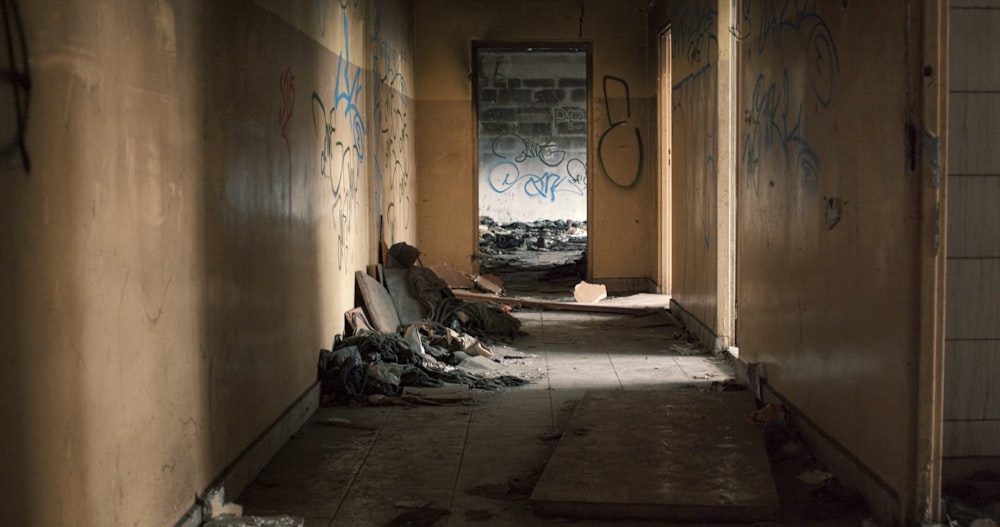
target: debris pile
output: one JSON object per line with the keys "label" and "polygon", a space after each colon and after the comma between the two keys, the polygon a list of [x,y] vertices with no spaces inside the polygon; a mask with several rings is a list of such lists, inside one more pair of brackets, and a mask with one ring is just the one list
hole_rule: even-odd
{"label": "debris pile", "polygon": [[[405,387],[442,388],[453,394],[455,386],[489,390],[526,384],[527,380],[498,372],[503,355],[494,353],[489,346],[502,342],[509,343],[521,334],[521,321],[510,314],[510,307],[486,300],[463,300],[455,297],[449,285],[432,270],[418,265],[419,251],[403,242],[388,249],[384,260],[394,267],[379,267],[382,283],[362,272],[356,272],[356,282],[364,304],[345,313],[346,327],[351,329],[351,335],[337,335],[330,349],[321,349],[317,369],[323,403],[344,403],[367,402],[371,396],[406,396]],[[419,399],[429,399],[425,391]]]}
{"label": "debris pile", "polygon": [[943,492],[943,499],[950,525],[965,527],[995,527],[1000,521],[1000,473],[988,470],[982,470],[957,483],[947,486]]}
{"label": "debris pile", "polygon": [[483,216],[480,220],[480,255],[495,255],[506,254],[519,249],[534,251],[572,251],[581,252],[586,249],[587,239],[587,222],[568,220],[540,220],[529,223],[517,222],[499,225],[491,217]]}
{"label": "debris pile", "polygon": [[842,481],[810,451],[797,430],[790,424],[787,409],[781,403],[766,403],[746,417],[750,423],[763,427],[767,449],[776,483],[782,496],[782,523],[792,525],[809,522],[840,522],[836,525],[859,524],[866,527],[875,525],[874,521],[867,517],[870,512],[862,494]]}

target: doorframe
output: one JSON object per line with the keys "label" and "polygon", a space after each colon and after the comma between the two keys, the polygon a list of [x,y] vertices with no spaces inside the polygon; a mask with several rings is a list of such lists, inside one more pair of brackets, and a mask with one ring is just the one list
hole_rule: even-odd
{"label": "doorframe", "polygon": [[672,244],[672,189],[673,181],[672,172],[673,106],[672,59],[672,28],[669,24],[660,29],[657,44],[658,60],[657,69],[657,134],[659,144],[657,166],[658,170],[657,183],[657,263],[656,278],[659,294],[672,295],[672,267],[673,263]]}
{"label": "doorframe", "polygon": [[592,251],[593,243],[592,233],[594,196],[590,189],[590,183],[593,179],[593,162],[595,158],[593,114],[593,46],[591,41],[577,40],[542,41],[532,40],[472,40],[469,67],[469,76],[472,92],[471,136],[473,148],[472,179],[472,193],[474,217],[473,230],[473,273],[478,274],[480,270],[481,258],[479,247],[479,181],[480,177],[478,104],[479,98],[479,83],[477,79],[479,69],[478,58],[479,49],[488,49],[518,51],[579,51],[585,53],[586,76],[586,129],[585,140],[587,147],[586,159],[587,189],[586,194],[587,218],[586,271],[585,280],[591,279],[594,259]]}
{"label": "doorframe", "polygon": [[737,113],[739,105],[738,94],[738,40],[730,30],[738,21],[740,10],[740,0],[718,2],[718,33],[717,138],[717,221],[715,237],[718,241],[717,266],[716,347],[720,351],[730,350],[738,356],[736,337],[737,303],[737,238],[736,234],[737,202]]}
{"label": "doorframe", "polygon": [[922,160],[919,164],[920,184],[920,240],[919,255],[920,297],[919,352],[914,394],[916,405],[915,449],[911,477],[913,488],[903,505],[905,514],[911,514],[915,521],[925,524],[941,521],[944,513],[941,497],[943,456],[945,344],[947,233],[948,201],[947,197],[948,175],[949,17],[950,1],[924,0],[918,3],[910,23],[912,39],[918,40],[918,45],[908,47],[907,63],[912,65],[910,81],[918,98],[911,106],[909,122],[922,123],[925,143],[937,143],[937,152],[921,151]]}

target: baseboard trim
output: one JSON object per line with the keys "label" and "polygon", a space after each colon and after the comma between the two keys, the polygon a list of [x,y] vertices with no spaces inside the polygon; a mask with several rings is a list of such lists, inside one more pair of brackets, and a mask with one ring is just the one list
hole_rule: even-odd
{"label": "baseboard trim", "polygon": [[637,278],[595,278],[589,281],[595,284],[602,284],[606,286],[609,294],[616,295],[642,293],[649,293],[657,291],[657,286],[655,282],[648,278],[641,277]]}
{"label": "baseboard trim", "polygon": [[198,527],[204,523],[201,500],[211,489],[223,487],[228,499],[233,499],[246,489],[267,464],[305,423],[318,408],[320,400],[320,384],[316,381],[301,395],[236,458],[214,481],[209,487],[203,490],[187,512],[174,526],[179,527]]}
{"label": "baseboard trim", "polygon": [[698,318],[688,311],[679,303],[675,300],[671,298],[670,305],[670,309],[671,313],[681,320],[687,330],[691,332],[703,345],[707,347],[714,353],[719,353],[725,350],[728,346],[726,339],[718,336],[713,329],[708,326]]}
{"label": "baseboard trim", "polygon": [[[759,388],[763,403],[779,403],[784,406],[789,425],[798,433],[803,442],[812,452],[820,463],[836,476],[841,483],[858,491],[865,498],[870,512],[878,525],[903,525],[900,495],[838,442],[806,416],[793,404],[763,380],[759,380]],[[737,362],[737,370],[743,369],[741,376],[752,382],[757,381],[752,374],[748,376],[747,364],[741,360]]]}

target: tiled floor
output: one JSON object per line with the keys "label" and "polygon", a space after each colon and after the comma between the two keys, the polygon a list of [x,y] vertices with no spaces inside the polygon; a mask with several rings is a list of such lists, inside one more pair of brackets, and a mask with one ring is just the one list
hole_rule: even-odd
{"label": "tiled floor", "polygon": [[[532,385],[496,392],[474,392],[471,403],[433,406],[334,407],[320,409],[237,500],[249,515],[287,514],[306,517],[308,526],[450,525],[535,526],[569,523],[583,527],[606,525],[648,525],[652,523],[566,520],[537,516],[527,499],[575,406],[586,390],[685,389],[712,389],[712,384],[732,377],[730,364],[710,355],[683,355],[670,345],[685,342],[681,328],[674,326],[641,327],[667,318],[544,311],[518,313],[529,335],[518,339],[513,347],[532,356],[505,361],[504,372],[532,378]],[[783,508],[781,525],[840,526],[861,524],[858,513],[826,515],[826,519],[805,521],[801,504]],[[449,511],[435,523],[392,521],[402,514],[428,513],[432,507]],[[779,492],[789,484],[778,481]]]}

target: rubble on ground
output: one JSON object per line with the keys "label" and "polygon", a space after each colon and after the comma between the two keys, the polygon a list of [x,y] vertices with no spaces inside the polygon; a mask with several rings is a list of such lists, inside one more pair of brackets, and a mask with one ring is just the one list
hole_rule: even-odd
{"label": "rubble on ground", "polygon": [[964,527],[985,527],[989,525],[997,525],[1000,520],[1000,473],[989,470],[983,470],[975,473],[961,481],[947,486],[943,491],[943,500],[948,518],[952,525]]}
{"label": "rubble on ground", "polygon": [[530,223],[522,222],[515,222],[502,225],[497,224],[492,218],[484,216],[480,218],[480,255],[497,255],[520,249],[535,251],[582,251],[586,249],[588,231],[586,221],[563,220],[538,220]]}
{"label": "rubble on ground", "polygon": [[317,369],[323,403],[362,403],[372,396],[404,396],[404,387],[439,388],[457,385],[486,390],[492,390],[527,384],[528,380],[501,373],[500,366],[503,356],[496,356],[489,347],[495,343],[510,343],[521,334],[521,321],[510,314],[511,307],[483,300],[472,301],[455,298],[448,284],[430,269],[418,265],[419,250],[401,242],[388,249],[387,259],[394,267],[378,268],[384,281],[380,282],[362,272],[356,273],[356,282],[364,304],[345,313],[346,326],[352,334],[337,335],[330,349],[321,349]]}

